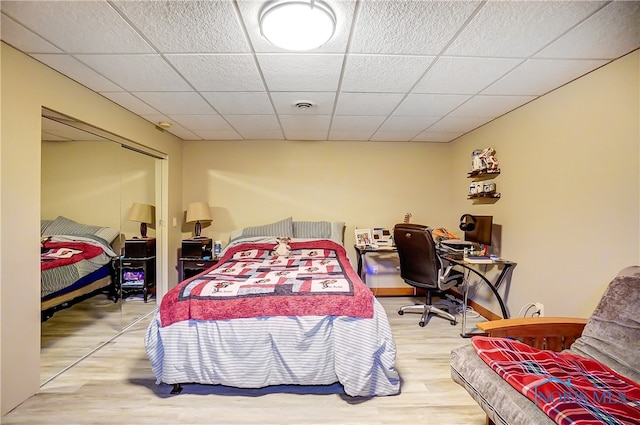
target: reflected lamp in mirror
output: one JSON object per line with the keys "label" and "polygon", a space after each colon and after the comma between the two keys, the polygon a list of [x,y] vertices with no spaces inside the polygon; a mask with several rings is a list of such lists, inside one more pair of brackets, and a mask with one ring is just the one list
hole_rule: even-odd
{"label": "reflected lamp in mirror", "polygon": [[195,238],[200,238],[202,226],[201,222],[212,222],[212,215],[208,203],[204,202],[195,202],[189,204],[187,209],[186,216],[186,223],[195,223],[194,231],[195,233]]}
{"label": "reflected lamp in mirror", "polygon": [[147,224],[153,223],[154,213],[154,208],[152,205],[137,203],[133,203],[130,210],[127,218],[131,221],[140,222],[140,234],[142,238],[147,238]]}

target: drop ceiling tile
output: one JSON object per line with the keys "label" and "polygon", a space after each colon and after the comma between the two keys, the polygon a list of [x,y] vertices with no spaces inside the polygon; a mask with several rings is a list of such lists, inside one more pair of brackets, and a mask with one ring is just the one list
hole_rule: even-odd
{"label": "drop ceiling tile", "polygon": [[287,140],[326,140],[327,136],[327,132],[323,130],[306,129],[286,129],[285,132],[285,136]]}
{"label": "drop ceiling tile", "polygon": [[323,138],[325,138],[329,127],[331,116],[329,115],[311,115],[307,116],[295,115],[281,115],[280,118],[281,123],[288,137],[290,130],[302,130],[325,131]]}
{"label": "drop ceiling tile", "polygon": [[460,27],[480,3],[476,1],[456,1],[448,2],[410,1],[376,1],[360,2],[361,9],[357,20],[350,51],[354,53],[381,53],[404,54],[433,55],[440,53],[444,47],[456,33]]}
{"label": "drop ceiling tile", "polygon": [[275,91],[335,91],[338,87],[343,59],[343,55],[331,54],[322,55],[314,54],[295,55],[285,54],[280,55],[270,54],[257,54],[258,62],[264,76],[268,90]]}
{"label": "drop ceiling tile", "polygon": [[378,133],[383,132],[396,132],[401,131],[418,133],[424,130],[439,119],[438,117],[427,117],[405,116],[390,116],[378,130]]}
{"label": "drop ceiling tile", "polygon": [[[138,115],[146,115],[159,114],[156,110],[128,92],[101,92],[100,94],[125,108],[134,113]],[[163,119],[166,120],[166,117]]]}
{"label": "drop ceiling tile", "polygon": [[222,115],[229,114],[244,114],[253,115],[268,114],[273,113],[273,108],[266,92],[201,92],[202,96]]}
{"label": "drop ceiling tile", "polygon": [[240,136],[235,130],[231,129],[229,130],[194,130],[193,133],[200,137],[204,140],[242,140],[242,136]]}
{"label": "drop ceiling tile", "polygon": [[180,91],[191,90],[190,86],[164,61],[160,55],[76,55],[77,59],[98,71],[107,78],[128,91]]}
{"label": "drop ceiling tile", "polygon": [[112,82],[72,56],[61,54],[33,54],[34,58],[61,73],[87,87],[91,87],[93,91],[119,91],[123,89]]}
{"label": "drop ceiling tile", "polygon": [[[332,38],[324,45],[316,49],[311,50],[308,52],[318,53],[345,52],[348,40],[350,25],[353,19],[354,9],[356,2],[352,1],[329,1],[330,5],[336,16],[336,30]],[[251,42],[255,51],[259,53],[288,52],[272,44],[265,38],[261,35],[258,22],[258,18],[262,7],[265,2],[250,0],[239,0],[237,3]]]}
{"label": "drop ceiling tile", "polygon": [[482,125],[491,120],[490,118],[474,117],[450,117],[445,117],[428,128],[428,132],[462,133],[468,132]]}
{"label": "drop ceiling tile", "polygon": [[347,62],[342,83],[341,90],[347,92],[408,92],[420,78],[436,57],[428,56],[350,55]]}
{"label": "drop ceiling tile", "polygon": [[413,141],[422,142],[449,142],[460,136],[464,134],[464,132],[439,132],[427,130],[421,133],[414,138]]}
{"label": "drop ceiling tile", "polygon": [[203,140],[202,138],[187,130],[183,128],[179,128],[181,129],[172,129],[172,130],[168,132],[171,133],[178,137],[184,141],[198,141]]}
{"label": "drop ceiling tile", "polygon": [[393,115],[400,116],[404,116],[441,117],[446,115],[471,97],[470,95],[427,94],[409,94],[393,113]]}
{"label": "drop ceiling tile", "polygon": [[[186,140],[285,138],[305,140],[371,140],[383,140],[442,141],[456,137],[548,91],[640,46],[639,1],[515,1],[424,1],[406,0],[374,1],[330,0],[338,20],[336,34],[327,44],[309,52],[291,53],[275,48],[259,34],[256,18],[265,1],[248,0],[192,1],[113,1],[84,1],[0,2],[3,11],[0,32],[25,48],[40,49],[41,60],[151,122],[174,121],[170,132]],[[293,107],[295,101],[307,100],[315,105],[307,111]],[[195,117],[180,118],[189,115],[214,115],[218,124]],[[79,56],[85,62],[76,67],[73,58]],[[47,54],[57,52],[68,57]],[[428,129],[422,128],[437,119]]]}
{"label": "drop ceiling tile", "polygon": [[[271,96],[277,113],[286,115],[309,114],[309,113],[325,115],[332,114],[336,96],[335,92],[271,92]],[[309,110],[301,109],[295,106],[296,102],[311,102],[313,106]]]}
{"label": "drop ceiling tile", "polygon": [[546,58],[573,58],[596,59],[615,59],[637,48],[640,37],[640,1],[615,1],[610,3],[598,12],[539,52],[535,57]]}
{"label": "drop ceiling tile", "polygon": [[[152,49],[136,31],[105,1],[6,1],[2,2],[2,12],[20,22],[36,34],[44,38],[57,47],[69,53],[152,53]],[[55,25],[50,24],[55,21]]]}
{"label": "drop ceiling tile", "polygon": [[142,31],[153,45],[161,51],[174,53],[199,52],[250,52],[249,48],[242,29],[237,18],[232,1],[151,1],[139,2],[127,0],[114,2],[117,8],[121,10],[137,29]]}
{"label": "drop ceiling tile", "polygon": [[284,136],[281,130],[253,130],[237,129],[238,133],[246,140],[284,140]]}
{"label": "drop ceiling tile", "polygon": [[356,131],[358,132],[363,131],[372,133],[382,125],[386,118],[385,116],[335,116],[332,123],[332,131],[339,131],[343,133],[346,131]]}
{"label": "drop ceiling tile", "polygon": [[416,93],[434,93],[457,94],[475,94],[479,92],[521,63],[522,59],[478,58],[448,57],[441,57],[411,92]]}
{"label": "drop ceiling tile", "polygon": [[173,114],[169,116],[170,121],[174,122],[195,132],[201,130],[232,130],[229,124],[220,116],[216,114],[201,114],[189,115]]}
{"label": "drop ceiling tile", "polygon": [[373,134],[374,134],[375,130],[331,130],[330,134],[328,139],[336,141],[366,141],[370,139]]}
{"label": "drop ceiling tile", "polygon": [[477,14],[446,50],[445,55],[494,57],[508,57],[525,58],[532,55],[563,34],[567,28],[577,24],[599,8],[605,2],[589,1],[494,1],[485,3]]}
{"label": "drop ceiling tile", "polygon": [[[150,114],[145,114],[141,115],[141,117],[149,121],[155,125],[156,125],[160,122],[169,122],[171,121],[167,115],[157,113],[154,113]],[[174,130],[176,127],[180,127],[179,125],[175,125],[170,129]]]}
{"label": "drop ceiling tile", "polygon": [[194,114],[203,114],[207,115],[216,114],[212,107],[208,104],[196,92],[133,92],[134,95],[164,115],[172,115],[177,114],[181,115]]}
{"label": "drop ceiling tile", "polygon": [[[548,59],[532,59],[527,61],[511,72],[483,91],[482,94],[510,95],[542,95],[591,71],[592,70],[601,66],[608,62],[604,60],[574,60]],[[526,84],[522,83],[526,80]]]}
{"label": "drop ceiling tile", "polygon": [[373,93],[341,93],[339,97],[336,109],[336,115],[381,115],[385,116],[390,114],[398,105],[405,95],[399,94]]}
{"label": "drop ceiling tile", "polygon": [[196,90],[205,91],[265,91],[264,87],[254,60],[250,54],[194,54],[176,55],[170,54],[165,57]]}
{"label": "drop ceiling tile", "polygon": [[369,140],[376,141],[405,141],[413,139],[421,131],[377,131]]}
{"label": "drop ceiling tile", "polygon": [[503,96],[479,95],[472,98],[458,108],[451,112],[450,116],[461,117],[478,117],[495,118],[515,109],[520,106],[536,98],[535,96]]}
{"label": "drop ceiling tile", "polygon": [[[187,129],[176,123],[172,123],[173,125],[168,129],[162,129],[162,131],[165,131],[175,135],[183,140],[199,140],[203,139]],[[167,116],[160,114],[152,114],[150,115],[145,115],[142,117],[149,121],[155,125],[159,122],[163,121],[166,122],[172,122]]]}
{"label": "drop ceiling tile", "polygon": [[0,36],[3,41],[21,51],[28,53],[64,53],[59,49],[44,39],[24,27],[2,13],[0,20]]}
{"label": "drop ceiling tile", "polygon": [[280,130],[280,125],[275,115],[225,115],[224,117],[228,122],[232,126],[238,131],[241,132],[247,130]]}

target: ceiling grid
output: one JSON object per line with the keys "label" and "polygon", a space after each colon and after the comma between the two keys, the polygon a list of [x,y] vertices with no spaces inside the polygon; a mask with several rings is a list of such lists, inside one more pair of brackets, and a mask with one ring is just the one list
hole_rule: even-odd
{"label": "ceiling grid", "polygon": [[[325,0],[335,13],[337,25],[333,37],[321,47],[306,52],[290,52],[272,45],[259,33],[258,18],[265,1],[246,0],[178,1],[1,1],[1,40],[153,123],[171,122],[168,131],[185,140],[328,140],[448,142],[640,47],[640,1],[517,1]],[[307,108],[296,107],[301,100],[313,104]]]}

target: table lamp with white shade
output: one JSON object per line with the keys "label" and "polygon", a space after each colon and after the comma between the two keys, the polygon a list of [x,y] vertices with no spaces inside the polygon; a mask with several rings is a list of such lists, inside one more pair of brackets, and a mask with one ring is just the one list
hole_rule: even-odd
{"label": "table lamp with white shade", "polygon": [[127,219],[133,221],[140,222],[140,233],[142,238],[147,238],[147,224],[152,224],[154,217],[154,208],[152,205],[137,203],[133,203],[130,210]]}
{"label": "table lamp with white shade", "polygon": [[212,222],[212,215],[209,206],[207,202],[195,202],[189,204],[187,209],[186,216],[186,223],[195,223],[194,231],[195,233],[195,238],[200,238],[202,226],[201,222]]}

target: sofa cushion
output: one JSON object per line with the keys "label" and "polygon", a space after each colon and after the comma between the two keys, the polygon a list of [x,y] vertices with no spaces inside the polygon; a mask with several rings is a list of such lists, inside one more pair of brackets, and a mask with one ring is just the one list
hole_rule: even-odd
{"label": "sofa cushion", "polygon": [[636,382],[640,382],[640,266],[634,266],[623,269],[613,280],[609,285],[595,310],[589,318],[581,336],[572,345],[569,351],[598,360],[617,372],[631,379]]}
{"label": "sofa cushion", "polygon": [[556,424],[546,414],[533,403],[504,380],[485,363],[477,354],[471,345],[466,345],[451,351],[451,376],[454,381],[463,386],[480,406],[496,424],[543,425],[549,425]]}

